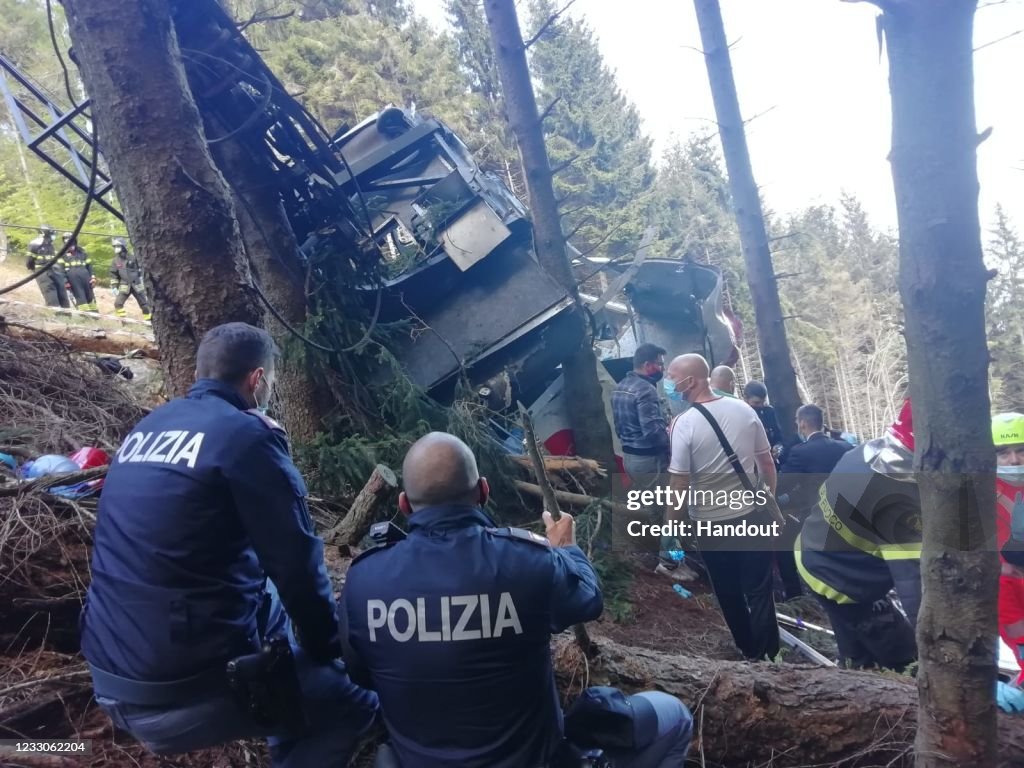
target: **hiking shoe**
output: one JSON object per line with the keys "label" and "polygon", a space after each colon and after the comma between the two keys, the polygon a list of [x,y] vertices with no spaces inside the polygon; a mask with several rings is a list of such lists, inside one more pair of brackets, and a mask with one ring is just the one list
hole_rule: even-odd
{"label": "hiking shoe", "polygon": [[699,580],[699,575],[682,562],[673,568],[669,568],[663,563],[659,563],[655,569],[655,573],[679,582],[693,582]]}

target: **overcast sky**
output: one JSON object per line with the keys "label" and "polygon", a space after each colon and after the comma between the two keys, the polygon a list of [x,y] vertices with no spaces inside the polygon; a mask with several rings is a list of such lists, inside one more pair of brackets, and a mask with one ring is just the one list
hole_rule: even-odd
{"label": "overcast sky", "polygon": [[[835,202],[843,189],[857,195],[877,225],[895,229],[896,219],[890,169],[885,159],[890,145],[890,115],[886,60],[879,61],[875,28],[876,8],[866,3],[843,3],[838,0],[722,0],[727,35],[735,44],[731,56],[744,118],[771,110],[747,125],[755,176],[770,207],[781,214],[818,202]],[[601,50],[626,95],[636,104],[658,154],[676,138],[711,127],[714,114],[702,55],[687,47],[700,48],[700,37],[690,0],[578,0],[571,13],[586,19],[598,37]],[[975,58],[977,121],[980,130],[992,125],[995,132],[979,149],[982,227],[989,227],[995,204],[1000,201],[1020,228],[1024,228],[1024,95],[1019,87],[1024,70],[1024,33],[977,51]],[[1024,29],[1024,0],[1008,0],[978,10],[976,25],[976,47]],[[415,9],[438,26],[445,26],[444,0],[412,0]]]}

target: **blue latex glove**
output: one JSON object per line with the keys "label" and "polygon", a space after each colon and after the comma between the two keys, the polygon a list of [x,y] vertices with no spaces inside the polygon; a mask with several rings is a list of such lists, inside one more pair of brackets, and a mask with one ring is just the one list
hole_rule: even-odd
{"label": "blue latex glove", "polygon": [[1015,497],[1013,506],[1011,512],[1011,532],[1012,538],[1018,541],[1024,541],[1024,493],[1018,492]]}
{"label": "blue latex glove", "polygon": [[1024,712],[1024,691],[1001,681],[997,682],[997,705],[1002,711],[1013,714]]}
{"label": "blue latex glove", "polygon": [[673,590],[679,595],[685,599],[692,597],[692,593],[680,585],[678,584],[673,585]]}

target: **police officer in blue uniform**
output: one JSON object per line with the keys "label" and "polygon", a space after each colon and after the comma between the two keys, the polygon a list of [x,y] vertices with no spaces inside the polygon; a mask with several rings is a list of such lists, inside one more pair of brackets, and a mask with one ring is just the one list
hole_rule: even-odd
{"label": "police officer in blue uniform", "polygon": [[[136,426],[113,459],[101,497],[92,560],[92,580],[82,618],[82,650],[92,673],[96,700],[116,724],[159,754],[185,752],[245,737],[267,736],[276,768],[346,767],[359,737],[375,721],[377,696],[352,684],[342,662],[336,605],[324,561],[322,541],[315,535],[306,503],[307,488],[291,460],[286,435],[265,413],[273,384],[276,347],[267,332],[239,322],[215,327],[203,337],[197,356],[197,381],[188,394],[153,411]],[[226,670],[232,659],[259,660],[261,645],[273,637],[283,649],[274,678],[232,681]],[[269,687],[270,706],[279,705],[289,689],[295,693],[289,722],[250,709],[263,682]]]}
{"label": "police officer in blue uniform", "polygon": [[[604,608],[595,570],[575,542],[574,523],[567,514],[555,523],[546,513],[547,538],[520,529],[498,528],[482,509],[489,495],[487,480],[479,476],[473,453],[462,441],[445,433],[431,433],[414,444],[405,458],[400,509],[409,516],[409,537],[370,549],[354,561],[346,577],[341,613],[347,660],[355,680],[365,679],[378,693],[394,756],[403,768],[534,768],[563,764],[563,718],[553,675],[550,647],[551,633],[598,618]],[[693,730],[689,713],[677,698],[653,691],[629,697],[625,708],[633,719],[631,737],[616,758],[615,766],[638,768],[682,766]]]}

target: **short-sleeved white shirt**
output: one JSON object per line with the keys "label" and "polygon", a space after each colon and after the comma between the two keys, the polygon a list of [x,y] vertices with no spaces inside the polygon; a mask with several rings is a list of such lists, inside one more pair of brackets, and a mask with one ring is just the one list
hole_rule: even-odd
{"label": "short-sleeved white shirt", "polygon": [[[690,489],[715,491],[715,497],[721,497],[720,491],[742,493],[744,487],[708,421],[697,409],[691,407],[675,419],[671,428],[671,458],[669,473],[690,474]],[[756,412],[741,399],[720,397],[702,404],[716,420],[733,448],[750,480],[757,485],[756,454],[770,452],[770,446],[764,429]],[[743,516],[752,511],[753,505],[695,503],[690,508],[695,519],[712,520],[724,520]]]}

